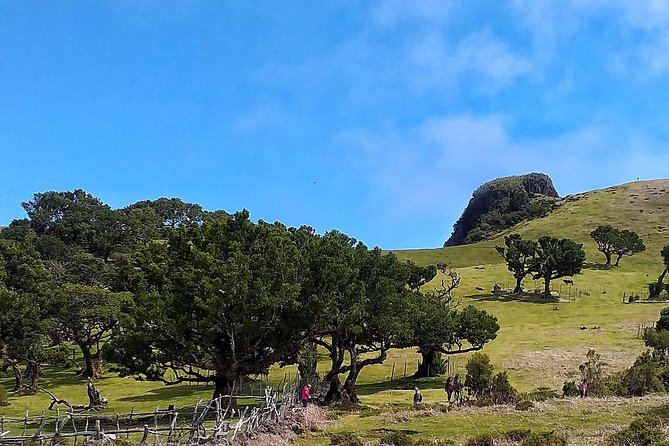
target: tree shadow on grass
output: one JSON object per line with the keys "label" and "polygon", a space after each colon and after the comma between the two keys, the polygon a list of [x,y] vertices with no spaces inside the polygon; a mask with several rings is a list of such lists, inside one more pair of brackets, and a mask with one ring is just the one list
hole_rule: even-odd
{"label": "tree shadow on grass", "polygon": [[148,390],[147,392],[141,395],[135,395],[119,398],[120,401],[135,402],[164,401],[180,397],[191,396],[204,390],[210,390],[213,394],[213,386],[208,387],[204,386],[193,386],[176,385],[172,386],[168,386],[160,387]]}
{"label": "tree shadow on grass", "polygon": [[606,265],[602,263],[589,262],[585,262],[582,268],[584,269],[595,270],[610,270],[614,268],[612,265]]}
{"label": "tree shadow on grass", "polygon": [[390,381],[371,383],[356,385],[356,391],[358,395],[372,395],[382,391],[393,390],[413,390],[416,385],[422,390],[429,389],[442,389],[444,385],[443,381],[444,377],[432,378],[423,378],[415,380],[409,377]]}
{"label": "tree shadow on grass", "polygon": [[477,301],[500,302],[524,302],[538,304],[554,304],[559,303],[559,299],[554,297],[547,299],[544,298],[543,294],[529,293],[523,292],[525,293],[511,294],[495,294],[491,293],[467,296],[471,299]]}

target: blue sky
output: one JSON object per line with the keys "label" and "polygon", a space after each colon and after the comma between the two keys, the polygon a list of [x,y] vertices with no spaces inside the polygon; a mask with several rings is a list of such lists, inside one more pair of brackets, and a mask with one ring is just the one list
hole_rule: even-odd
{"label": "blue sky", "polygon": [[176,196],[211,209],[249,209],[253,218],[315,227],[320,232],[336,228],[369,244],[385,248],[440,247],[477,185],[496,177],[538,171],[550,174],[561,195],[647,178],[669,176],[669,3],[657,0],[476,1],[396,0],[251,1],[139,0],[38,2],[0,0],[0,225],[24,216],[20,203],[39,191],[83,188],[116,208],[144,199]]}

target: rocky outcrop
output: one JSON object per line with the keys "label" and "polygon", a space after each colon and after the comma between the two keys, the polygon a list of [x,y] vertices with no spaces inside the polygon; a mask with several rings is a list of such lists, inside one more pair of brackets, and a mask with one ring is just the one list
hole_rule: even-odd
{"label": "rocky outcrop", "polygon": [[541,173],[532,173],[524,175],[499,178],[485,183],[474,191],[470,200],[459,220],[455,223],[453,233],[443,246],[452,246],[466,244],[488,239],[503,230],[513,226],[522,221],[542,217],[546,215],[556,207],[559,196],[550,177]]}

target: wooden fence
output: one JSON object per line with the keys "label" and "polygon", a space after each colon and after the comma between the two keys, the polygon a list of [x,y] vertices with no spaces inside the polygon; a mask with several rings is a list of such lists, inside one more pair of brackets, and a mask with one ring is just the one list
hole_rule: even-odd
{"label": "wooden fence", "polygon": [[[231,396],[227,395],[212,399],[205,405],[201,399],[189,410],[161,410],[157,407],[154,412],[107,415],[88,413],[78,413],[69,411],[63,414],[57,411],[56,415],[47,415],[43,412],[36,417],[15,418],[0,416],[0,444],[62,444],[67,439],[71,439],[76,446],[79,439],[84,443],[90,439],[114,441],[124,437],[139,439],[139,445],[145,445],[149,440],[169,444],[198,444],[204,441],[216,439],[218,443],[225,444],[233,442],[241,433],[250,432],[267,423],[283,421],[287,410],[299,404],[297,384],[289,386],[285,385],[280,393],[270,387],[266,387],[264,396],[244,395]],[[249,404],[238,406],[234,403],[243,401]]]}

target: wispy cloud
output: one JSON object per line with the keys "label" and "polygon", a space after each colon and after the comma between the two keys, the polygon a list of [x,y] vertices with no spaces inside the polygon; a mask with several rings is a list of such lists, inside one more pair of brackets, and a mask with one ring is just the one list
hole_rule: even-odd
{"label": "wispy cloud", "polygon": [[[342,133],[337,138],[337,144],[346,148],[347,159],[351,169],[357,169],[368,177],[371,196],[381,203],[387,214],[393,214],[397,218],[417,218],[449,213],[459,214],[463,196],[467,197],[476,186],[495,177],[538,171],[551,175],[560,191],[571,193],[632,180],[638,176],[649,178],[665,175],[659,166],[669,165],[669,145],[648,139],[630,129],[610,128],[603,126],[588,126],[551,136],[526,139],[517,137],[510,132],[508,118],[501,116],[449,116],[430,118],[404,134],[377,132],[359,129]],[[600,156],[607,151],[618,153],[615,158]]]}

